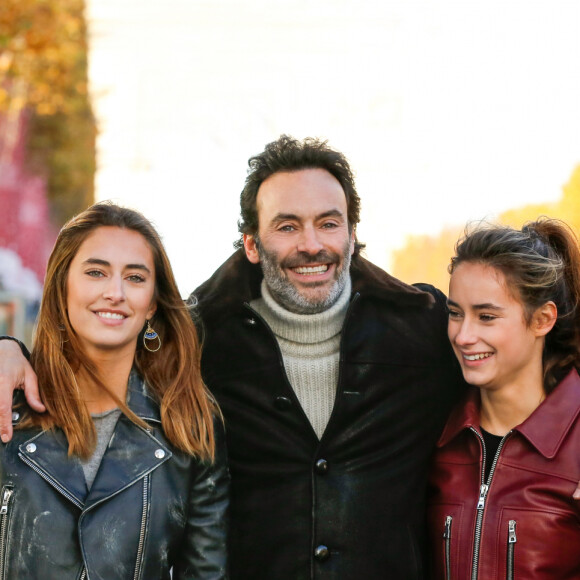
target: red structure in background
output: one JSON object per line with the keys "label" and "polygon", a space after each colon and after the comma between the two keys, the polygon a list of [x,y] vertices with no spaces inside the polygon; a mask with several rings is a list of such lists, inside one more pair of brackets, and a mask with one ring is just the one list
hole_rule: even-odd
{"label": "red structure in background", "polygon": [[42,177],[31,175],[26,168],[26,143],[28,120],[28,114],[24,111],[15,112],[11,111],[6,114],[0,114],[0,248],[6,248],[14,252],[20,257],[23,266],[34,272],[40,284],[43,283],[46,264],[55,238],[55,232],[50,223],[46,182]]}

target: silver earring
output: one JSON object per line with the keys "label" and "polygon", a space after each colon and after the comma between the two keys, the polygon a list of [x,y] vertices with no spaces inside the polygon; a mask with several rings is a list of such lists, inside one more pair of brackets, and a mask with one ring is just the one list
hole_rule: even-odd
{"label": "silver earring", "polygon": [[[144,348],[150,352],[157,352],[161,347],[161,340],[159,336],[151,326],[149,321],[147,321],[147,327],[144,333],[143,338],[143,342]],[[154,339],[158,341],[156,348],[151,348],[147,343],[147,341],[154,341]]]}

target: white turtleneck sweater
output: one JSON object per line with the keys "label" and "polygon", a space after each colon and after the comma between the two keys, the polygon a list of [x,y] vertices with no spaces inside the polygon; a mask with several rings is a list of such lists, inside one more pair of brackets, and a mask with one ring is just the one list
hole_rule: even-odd
{"label": "white turtleneck sweater", "polygon": [[296,314],[285,309],[274,300],[263,280],[261,287],[262,297],[249,303],[253,309],[264,318],[276,337],[282,354],[287,377],[317,436],[321,438],[328,422],[333,408],[338,380],[341,332],[350,299],[351,289],[351,282],[349,278],[337,302],[326,311],[316,314]]}

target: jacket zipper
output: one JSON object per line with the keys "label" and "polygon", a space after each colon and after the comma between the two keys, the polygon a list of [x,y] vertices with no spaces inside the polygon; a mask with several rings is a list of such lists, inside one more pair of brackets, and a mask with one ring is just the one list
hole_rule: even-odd
{"label": "jacket zipper", "polygon": [[514,520],[509,520],[508,525],[508,539],[507,552],[506,575],[506,580],[514,580],[514,559],[515,545],[517,541],[516,534],[516,526],[517,522]]}
{"label": "jacket zipper", "polygon": [[449,514],[446,518],[443,536],[444,540],[445,576],[445,580],[451,580],[451,565],[450,561],[451,539],[451,530],[453,518]]}
{"label": "jacket zipper", "polygon": [[5,577],[6,554],[7,546],[7,532],[9,513],[10,501],[14,492],[12,486],[7,485],[2,488],[2,492],[0,508],[0,579],[3,580]]}
{"label": "jacket zipper", "polygon": [[60,484],[58,482],[41,470],[23,454],[19,452],[19,457],[32,469],[39,475],[55,488],[64,496],[81,510],[83,509],[83,505],[73,496]]}
{"label": "jacket zipper", "polygon": [[477,513],[474,542],[471,580],[477,580],[478,576],[479,554],[481,539],[481,533],[487,495],[490,488],[499,456],[507,438],[511,433],[511,429],[501,440],[493,460],[487,482],[484,481],[485,474],[486,454],[485,442],[479,432],[474,427],[469,427],[476,435],[480,441],[482,448],[481,484],[478,501],[476,509]]}
{"label": "jacket zipper", "polygon": [[85,580],[87,576],[87,571],[86,567],[83,566],[81,576],[80,574],[79,580]]}
{"label": "jacket zipper", "polygon": [[145,538],[147,521],[148,507],[148,492],[150,475],[148,473],[143,480],[143,488],[142,517],[136,561],[134,577],[134,580],[138,580],[140,577],[140,573],[142,565],[142,560]]}

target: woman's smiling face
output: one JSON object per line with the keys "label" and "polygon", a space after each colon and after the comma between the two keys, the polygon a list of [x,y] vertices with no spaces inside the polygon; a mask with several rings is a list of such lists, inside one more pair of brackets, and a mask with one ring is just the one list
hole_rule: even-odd
{"label": "woman's smiling face", "polygon": [[504,274],[496,268],[477,262],[463,262],[456,267],[451,277],[448,304],[449,312],[448,335],[467,382],[478,387],[497,389],[511,385],[520,385],[537,375],[538,364],[541,370],[544,341],[543,336],[534,331],[533,325],[527,322],[523,305],[511,291]]}
{"label": "woman's smiling face", "polygon": [[153,255],[148,243],[141,234],[133,230],[116,227],[104,226],[96,229],[83,241],[70,265],[67,281],[67,309],[70,323],[90,359],[101,353],[115,349],[122,351],[135,351],[137,339],[146,322],[155,313],[155,271]]}

